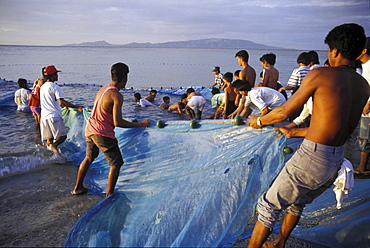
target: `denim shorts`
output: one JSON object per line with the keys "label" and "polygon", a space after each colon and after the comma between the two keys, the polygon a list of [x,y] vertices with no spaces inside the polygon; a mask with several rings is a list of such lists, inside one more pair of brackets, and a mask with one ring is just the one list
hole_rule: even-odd
{"label": "denim shorts", "polygon": [[305,139],[297,151],[286,164],[268,191],[261,196],[258,202],[258,220],[268,228],[273,228],[281,212],[286,209],[290,213],[297,216],[301,215],[303,208],[326,190],[331,187],[336,178],[344,157],[344,150],[343,146],[339,147],[329,146],[316,143]]}
{"label": "denim shorts", "polygon": [[369,139],[365,139],[359,138],[358,141],[359,142],[360,150],[361,152],[370,153],[370,141]]}
{"label": "denim shorts", "polygon": [[102,151],[107,161],[110,166],[118,166],[120,167],[123,163],[123,159],[119,148],[118,145],[117,139],[114,139],[107,137],[99,135],[90,135],[92,136],[86,137],[87,144],[86,149],[86,156],[95,159],[98,155],[100,150]]}

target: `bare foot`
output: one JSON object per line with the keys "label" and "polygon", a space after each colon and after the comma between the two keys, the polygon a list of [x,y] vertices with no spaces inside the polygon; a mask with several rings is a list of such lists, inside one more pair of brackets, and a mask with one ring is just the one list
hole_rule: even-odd
{"label": "bare foot", "polygon": [[370,175],[370,171],[366,170],[362,171],[363,170],[358,170],[356,169],[354,173],[356,174],[363,175]]}
{"label": "bare foot", "polygon": [[83,187],[80,189],[75,189],[72,191],[71,192],[72,195],[79,195],[84,194],[88,192],[88,189]]}
{"label": "bare foot", "polygon": [[276,238],[272,241],[266,241],[263,245],[262,247],[267,248],[283,248],[285,245],[286,240],[280,237],[279,233],[277,237],[276,235]]}
{"label": "bare foot", "polygon": [[58,151],[57,147],[54,146],[54,144],[49,144],[48,147],[53,151],[55,155],[60,156],[61,156],[60,152]]}

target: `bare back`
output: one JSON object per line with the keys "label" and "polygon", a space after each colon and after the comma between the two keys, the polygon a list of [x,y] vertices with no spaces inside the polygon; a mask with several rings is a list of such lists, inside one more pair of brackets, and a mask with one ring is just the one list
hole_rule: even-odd
{"label": "bare back", "polygon": [[279,78],[279,72],[276,68],[272,67],[271,67],[267,69],[266,68],[264,75],[262,83],[262,86],[268,87],[276,90],[277,88],[277,82]]}
{"label": "bare back", "polygon": [[322,68],[318,68],[310,72],[303,81],[301,87],[292,97],[293,103],[302,96],[307,97],[310,93],[313,97],[313,111],[309,129],[306,136],[306,139],[325,145],[340,146],[344,144],[356,127],[360,118],[364,106],[370,94],[369,86],[365,79],[358,74],[353,68],[338,66],[340,67]]}
{"label": "bare back", "polygon": [[255,70],[250,66],[248,64],[245,68],[244,66],[243,68],[240,72],[240,78],[241,80],[245,80],[249,82],[250,82],[252,89],[255,86],[256,74]]}

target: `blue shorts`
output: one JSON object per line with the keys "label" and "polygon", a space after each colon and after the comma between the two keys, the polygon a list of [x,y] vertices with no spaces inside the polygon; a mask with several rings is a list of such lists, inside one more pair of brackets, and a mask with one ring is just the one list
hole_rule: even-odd
{"label": "blue shorts", "polygon": [[343,146],[337,147],[322,145],[305,139],[297,151],[286,164],[268,191],[261,196],[258,202],[258,220],[268,228],[272,228],[278,219],[281,212],[286,209],[290,213],[297,216],[301,215],[305,205],[310,203],[327,189],[331,187],[336,178],[344,157],[344,150]]}

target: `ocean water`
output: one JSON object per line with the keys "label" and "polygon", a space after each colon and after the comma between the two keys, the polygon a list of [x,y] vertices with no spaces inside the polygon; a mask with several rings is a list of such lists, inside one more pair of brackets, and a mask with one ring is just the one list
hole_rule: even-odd
{"label": "ocean water", "polygon": [[[59,83],[102,84],[110,83],[110,66],[117,62],[125,62],[130,68],[128,87],[145,87],[208,86],[214,82],[214,76],[212,72],[213,66],[220,66],[222,74],[228,71],[233,72],[240,68],[235,57],[236,49],[210,49],[168,48],[131,48],[109,47],[36,47],[14,46],[0,46],[0,78],[16,81],[20,76],[32,81],[41,76],[41,68],[52,63],[61,71],[59,78]],[[296,50],[248,50],[250,56],[249,63],[255,70],[258,75],[262,69],[259,59],[263,54],[272,52],[277,55],[277,61],[275,66],[280,72],[280,82],[285,85],[293,69],[297,68],[296,59],[302,51]],[[318,51],[321,64],[326,60],[326,51]]]}
{"label": "ocean water", "polygon": [[[234,55],[239,50],[233,49],[204,49],[138,48],[100,47],[41,47],[19,46],[0,46],[0,79],[16,82],[21,77],[29,80],[30,84],[36,79],[40,77],[42,67],[53,63],[60,71],[58,83],[61,87],[66,100],[92,108],[95,95],[101,85],[110,83],[110,66],[117,62],[124,62],[130,66],[129,81],[126,89],[122,90],[124,97],[123,112],[125,116],[141,120],[148,119],[154,122],[158,120],[187,120],[186,116],[169,113],[158,108],[152,108],[144,109],[138,108],[133,99],[133,94],[140,91],[143,96],[148,94],[149,87],[172,87],[207,86],[211,85],[215,79],[211,69],[216,65],[220,66],[223,73],[229,71],[233,72],[240,68]],[[45,150],[41,143],[39,134],[35,127],[32,115],[15,112],[15,106],[10,99],[9,104],[0,104],[0,118],[2,125],[0,132],[0,176],[19,171],[31,169],[40,164],[49,162],[50,151]],[[284,86],[287,82],[292,71],[296,66],[296,57],[303,51],[293,50],[249,50],[250,56],[250,65],[254,67],[258,75],[261,69],[259,59],[264,53],[272,52],[277,55],[276,67],[280,72],[280,80]],[[13,93],[17,88],[16,83],[0,83],[0,94]],[[208,118],[213,112],[209,101],[203,114],[203,118]],[[159,93],[155,101],[155,105],[161,105],[164,94]],[[170,95],[172,104],[179,101],[181,96],[175,95]],[[326,59],[326,51],[318,51],[322,62]]]}

